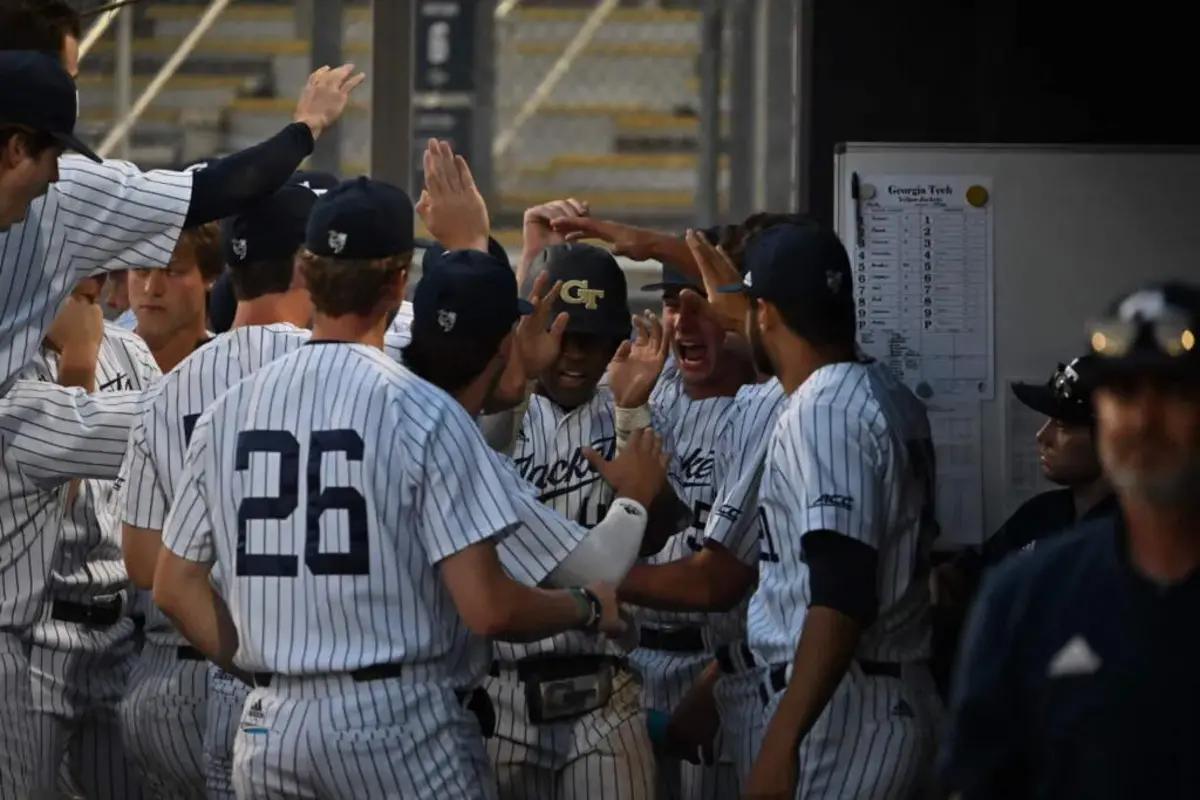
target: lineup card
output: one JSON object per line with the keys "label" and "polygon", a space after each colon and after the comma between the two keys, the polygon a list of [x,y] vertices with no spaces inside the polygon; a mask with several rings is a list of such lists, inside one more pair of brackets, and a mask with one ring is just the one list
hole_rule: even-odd
{"label": "lineup card", "polygon": [[888,365],[922,399],[966,400],[994,398],[993,305],[993,226],[990,178],[977,176],[856,175],[857,201],[850,204],[852,217],[846,229],[854,235],[853,268],[855,273],[859,340],[865,352]]}

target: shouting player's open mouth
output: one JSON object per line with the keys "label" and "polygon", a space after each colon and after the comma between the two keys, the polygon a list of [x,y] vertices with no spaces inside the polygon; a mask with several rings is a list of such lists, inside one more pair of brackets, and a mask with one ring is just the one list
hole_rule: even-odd
{"label": "shouting player's open mouth", "polygon": [[713,367],[711,350],[708,344],[704,340],[680,337],[676,339],[675,350],[680,370],[691,377],[698,378],[706,377]]}

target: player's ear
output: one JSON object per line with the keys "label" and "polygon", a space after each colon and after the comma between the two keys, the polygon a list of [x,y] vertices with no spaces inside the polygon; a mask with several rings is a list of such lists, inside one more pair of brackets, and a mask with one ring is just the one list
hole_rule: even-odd
{"label": "player's ear", "polygon": [[759,332],[765,334],[777,328],[781,321],[777,307],[768,301],[759,298],[752,301],[757,305],[757,313],[755,317],[759,328]]}

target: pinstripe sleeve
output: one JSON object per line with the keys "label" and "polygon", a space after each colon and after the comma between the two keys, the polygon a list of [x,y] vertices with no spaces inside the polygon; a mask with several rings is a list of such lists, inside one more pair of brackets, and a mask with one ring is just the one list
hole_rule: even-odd
{"label": "pinstripe sleeve", "polygon": [[510,460],[498,455],[497,475],[504,481],[503,486],[521,523],[497,544],[497,554],[502,565],[515,580],[528,586],[538,586],[552,572],[589,533],[588,529],[567,519],[539,500],[533,486],[520,477]]}
{"label": "pinstripe sleeve", "polygon": [[183,473],[175,496],[163,527],[162,539],[164,546],[180,557],[191,561],[210,564],[215,560],[215,547],[213,539],[213,530],[204,488],[204,467],[212,432],[211,417],[206,414],[197,424],[185,458]]}
{"label": "pinstripe sleeve", "polygon": [[748,463],[745,470],[731,482],[725,482],[717,496],[705,527],[704,538],[721,545],[748,566],[757,566],[759,559],[760,526],[758,514],[758,496],[763,466],[761,455],[757,462]]}
{"label": "pinstripe sleeve", "polygon": [[452,408],[448,402],[435,419],[425,448],[421,489],[420,534],[432,565],[480,541],[502,535],[519,521],[485,442],[476,425],[456,403]]}
{"label": "pinstripe sleeve", "polygon": [[883,488],[884,468],[880,448],[869,419],[863,416],[861,409],[854,412],[834,403],[821,402],[799,408],[799,417],[788,420],[779,454],[787,479],[781,483],[788,493],[800,533],[817,530],[828,530],[848,536],[876,548],[880,546],[882,531],[887,515]]}
{"label": "pinstripe sleeve", "polygon": [[131,427],[139,405],[140,392],[110,392],[92,395],[77,387],[68,388],[38,381],[17,381],[0,401],[0,432],[24,475],[41,486],[53,486],[74,478],[115,479],[119,473]]}
{"label": "pinstripe sleeve", "polygon": [[182,229],[191,197],[192,173],[164,171],[141,172],[134,165],[120,161],[107,161],[97,164],[79,156],[66,156],[59,160],[59,180],[55,188],[60,201],[56,224],[64,232],[69,249],[69,262],[79,276],[136,267],[166,267]]}
{"label": "pinstripe sleeve", "polygon": [[145,420],[151,411],[147,407],[138,416],[131,428],[125,463],[122,468],[124,499],[122,519],[126,524],[151,530],[162,530],[165,523],[170,501],[159,478],[145,435]]}

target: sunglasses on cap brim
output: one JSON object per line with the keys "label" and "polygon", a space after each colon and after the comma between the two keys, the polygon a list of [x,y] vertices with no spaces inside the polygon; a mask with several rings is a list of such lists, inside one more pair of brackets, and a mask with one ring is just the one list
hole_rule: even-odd
{"label": "sunglasses on cap brim", "polygon": [[1087,331],[1093,353],[1102,358],[1121,358],[1131,353],[1147,333],[1161,354],[1171,358],[1178,358],[1195,354],[1200,331],[1194,330],[1185,318],[1169,316],[1151,321],[1141,319],[1131,320],[1112,319],[1096,321],[1088,324]]}

